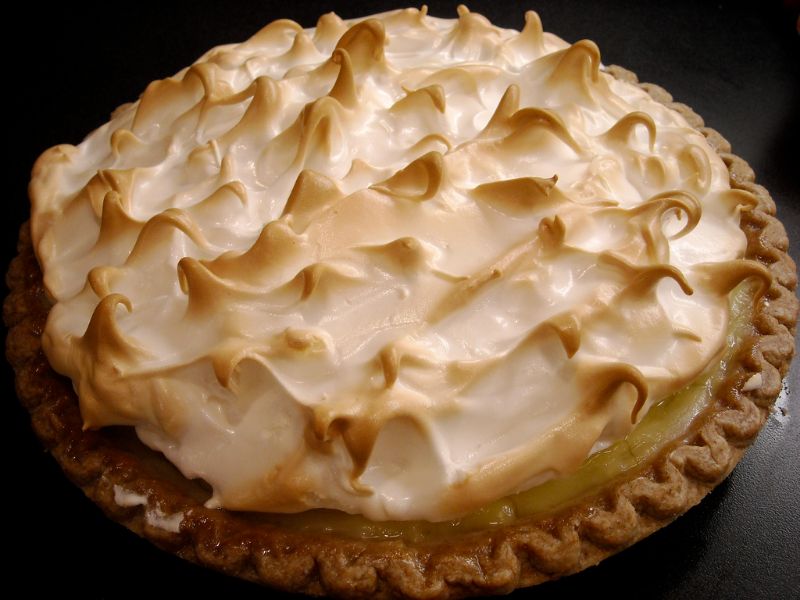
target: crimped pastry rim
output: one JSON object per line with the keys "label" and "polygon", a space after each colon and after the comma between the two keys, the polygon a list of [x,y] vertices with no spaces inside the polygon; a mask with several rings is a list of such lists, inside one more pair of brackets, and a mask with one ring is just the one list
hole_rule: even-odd
{"label": "crimped pastry rim", "polygon": [[[704,136],[728,166],[731,187],[751,191],[759,200],[755,210],[742,214],[741,226],[748,240],[746,255],[770,268],[774,282],[755,309],[752,321],[757,335],[740,349],[711,405],[683,438],[674,442],[642,468],[610,482],[603,489],[550,515],[519,518],[514,523],[439,541],[414,544],[400,540],[355,539],[279,529],[271,525],[258,525],[236,513],[205,508],[200,501],[154,477],[130,452],[114,447],[113,438],[103,432],[83,431],[77,400],[70,383],[50,368],[41,350],[40,337],[49,308],[26,224],[20,233],[19,252],[6,277],[11,291],[4,305],[4,318],[9,330],[6,344],[7,356],[15,370],[18,396],[31,413],[34,430],[71,479],[112,518],[161,547],[191,561],[225,573],[292,592],[345,597],[378,597],[399,596],[437,598],[507,592],[579,571],[640,540],[694,506],[731,471],[764,424],[792,359],[798,310],[796,266],[787,253],[788,240],[767,190],[755,183],[753,172],[744,160],[730,153],[730,144],[684,104],[675,103],[667,92],[654,84],[638,83],[634,73],[612,65],[606,71],[647,91],[656,100],[682,114]],[[145,511],[185,512],[178,533],[148,524]],[[121,507],[115,500],[115,485],[147,497],[147,506]],[[762,387],[744,392],[743,385],[753,373],[762,373]]]}

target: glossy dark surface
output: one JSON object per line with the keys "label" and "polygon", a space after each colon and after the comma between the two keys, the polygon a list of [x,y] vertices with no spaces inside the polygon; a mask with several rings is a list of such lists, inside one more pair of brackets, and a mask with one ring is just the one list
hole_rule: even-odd
{"label": "glossy dark surface", "polygon": [[[546,29],[572,42],[588,37],[598,42],[605,64],[620,64],[636,72],[642,81],[658,83],[695,110],[732,142],[734,151],[751,163],[759,182],[771,189],[789,233],[796,262],[800,256],[800,43],[795,29],[797,14],[776,1],[750,9],[727,3],[508,2],[472,2],[471,7],[499,25],[521,28],[525,9],[537,9]],[[275,18],[287,17],[312,27],[318,15],[331,9],[348,18],[393,7],[387,2],[195,3],[184,10],[168,2],[158,7],[128,2],[124,8],[63,6],[53,9],[30,3],[16,20],[7,19],[6,28],[27,31],[28,44],[5,48],[3,63],[5,103],[2,119],[6,132],[2,264],[13,256],[17,227],[27,218],[26,185],[32,163],[43,149],[60,142],[78,143],[87,132],[103,123],[118,104],[135,99],[150,80],[174,73],[213,45],[242,40]],[[730,478],[699,505],[670,526],[624,552],[577,576],[514,594],[551,598],[607,592],[646,598],[800,598],[800,395],[796,360],[781,399],[757,441]],[[13,558],[3,566],[7,585],[19,582],[31,595],[48,592],[78,593],[85,598],[144,597],[172,593],[193,597],[263,597],[266,590],[201,569],[161,552],[109,520],[70,483],[31,433],[27,414],[17,404],[9,366],[2,365],[2,417],[6,472],[3,488],[5,543]],[[455,4],[430,2],[431,15],[455,17]]]}

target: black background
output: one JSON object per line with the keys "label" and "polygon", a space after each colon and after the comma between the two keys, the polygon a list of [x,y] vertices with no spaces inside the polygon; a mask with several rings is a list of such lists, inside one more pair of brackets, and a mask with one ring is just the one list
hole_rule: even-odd
{"label": "black background", "polygon": [[[26,186],[31,166],[40,152],[59,142],[78,143],[90,130],[102,124],[117,105],[136,98],[150,80],[175,73],[213,45],[242,40],[275,18],[290,17],[306,27],[313,26],[318,15],[333,9],[345,19],[398,6],[387,2],[328,2],[141,3],[43,6],[38,3],[15,3],[18,16],[5,18],[3,66],[5,164],[2,263],[13,257],[17,228],[27,217]],[[588,37],[599,43],[605,64],[620,64],[635,71],[642,81],[658,83],[706,118],[706,123],[723,133],[771,191],[793,242],[791,252],[797,262],[800,251],[800,45],[793,2],[751,3],[513,2],[472,2],[470,7],[501,26],[522,28],[524,10],[537,9],[546,28],[571,42]],[[545,598],[603,593],[650,598],[800,598],[800,395],[796,360],[785,392],[753,448],[731,476],[697,507],[663,530],[595,568],[561,581],[514,593]],[[269,591],[201,569],[163,553],[104,517],[62,474],[31,433],[27,415],[16,402],[10,367],[2,365],[2,420],[8,478],[3,485],[3,550],[12,553],[5,565],[5,586],[20,584],[29,595],[48,592],[76,593],[86,598],[159,597],[166,595],[260,597]],[[455,17],[455,3],[429,2],[431,15]]]}

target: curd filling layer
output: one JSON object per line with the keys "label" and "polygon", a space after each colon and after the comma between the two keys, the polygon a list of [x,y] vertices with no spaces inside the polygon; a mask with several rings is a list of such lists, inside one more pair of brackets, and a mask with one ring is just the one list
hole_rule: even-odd
{"label": "curd filling layer", "polygon": [[743,258],[746,245],[739,214],[756,203],[751,194],[730,188],[727,167],[682,116],[604,72],[596,44],[585,40],[571,45],[543,30],[536,13],[527,12],[523,31],[501,29],[461,6],[458,19],[439,19],[412,8],[346,22],[330,12],[310,30],[288,20],[271,23],[244,43],[216,47],[178,75],[151,83],[137,102],[122,106],[79,146],[55,146],[38,159],[31,184],[33,241],[53,305],[42,340],[53,368],[73,379],[86,428],[131,424],[144,443],[161,452],[189,478],[203,478],[214,490],[208,506],[278,513],[327,507],[379,520],[449,520],[577,470],[587,458],[624,438],[649,409],[679,391],[720,360],[729,328],[729,292],[750,276],[768,282],[767,269]]}

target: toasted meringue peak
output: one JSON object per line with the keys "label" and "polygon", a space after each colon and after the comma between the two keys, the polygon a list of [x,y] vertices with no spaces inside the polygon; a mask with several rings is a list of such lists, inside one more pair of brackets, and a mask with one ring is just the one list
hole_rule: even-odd
{"label": "toasted meringue peak", "polygon": [[648,148],[653,152],[655,141],[657,136],[656,125],[652,118],[646,113],[636,111],[627,114],[618,120],[604,135],[608,140],[617,142],[623,145],[627,145],[633,128],[639,125],[644,126],[648,134]]}
{"label": "toasted meringue peak", "polygon": [[339,40],[336,46],[337,50],[342,49],[348,52],[352,58],[352,62],[355,68],[359,72],[370,69],[375,65],[385,64],[384,47],[386,43],[386,36],[384,24],[380,20],[369,18],[350,27]]}
{"label": "toasted meringue peak", "polygon": [[395,111],[409,111],[409,112],[426,110],[431,107],[440,113],[444,113],[446,108],[446,100],[444,91],[441,85],[435,84],[411,91],[407,91],[407,95],[399,100],[392,106],[390,110]]}
{"label": "toasted meringue peak", "polygon": [[436,151],[432,151],[417,159],[385,181],[371,187],[394,197],[418,200],[427,200],[436,196],[439,191],[444,175],[444,162],[441,154]]}
{"label": "toasted meringue peak", "polygon": [[754,205],[751,194],[730,189],[726,166],[681,116],[604,72],[596,44],[583,40],[571,45],[543,30],[537,13],[527,12],[523,32],[501,29],[460,5],[457,20],[430,17],[425,9],[405,9],[350,21],[326,13],[311,30],[285,20],[269,24],[243,43],[215,48],[175,76],[150,84],[136,103],[124,106],[77,147],[62,145],[48,151],[37,161],[31,183],[33,240],[54,305],[44,335],[44,348],[54,367],[74,380],[86,426],[134,425],[142,441],[165,454],[188,477],[205,479],[215,491],[208,505],[279,513],[329,507],[376,519],[449,519],[577,468],[589,454],[620,439],[653,406],[698,377],[717,358],[729,321],[728,294],[741,281],[755,277],[762,293],[769,287],[769,271],[744,258],[745,240],[738,217]]}

